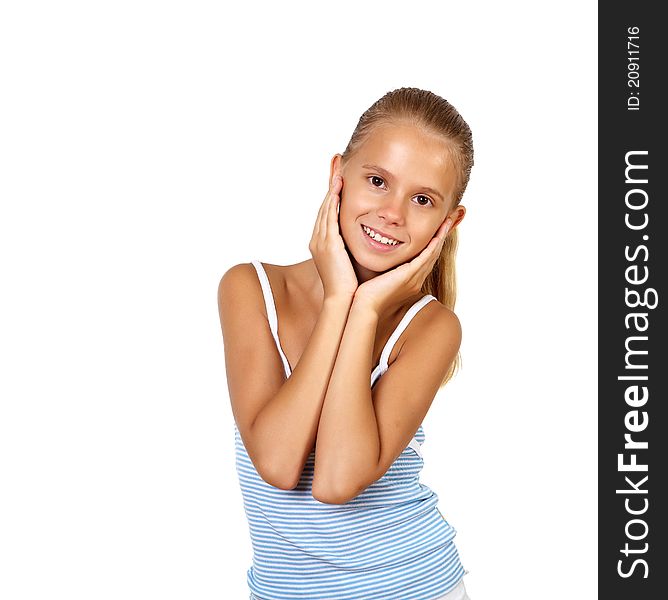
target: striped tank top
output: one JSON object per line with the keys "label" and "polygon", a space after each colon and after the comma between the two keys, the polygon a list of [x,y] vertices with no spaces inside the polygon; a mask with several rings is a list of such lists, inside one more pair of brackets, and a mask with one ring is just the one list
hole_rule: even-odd
{"label": "striped tank top", "polygon": [[[312,497],[315,451],[310,452],[297,488],[284,490],[271,486],[260,477],[248,455],[235,422],[236,465],[253,549],[252,564],[246,574],[252,600],[435,600],[455,587],[465,573],[453,541],[456,531],[438,511],[438,495],[418,480],[423,461],[420,447],[426,437],[421,425],[410,443],[382,477],[349,502],[339,505],[322,503]],[[262,286],[270,328],[283,362],[286,377],[290,377],[291,369],[279,342],[277,313],[268,277],[260,261],[252,261]],[[383,349],[379,363],[371,374],[371,388],[388,368],[388,360],[394,344],[416,313],[435,296],[425,295],[408,310]]]}

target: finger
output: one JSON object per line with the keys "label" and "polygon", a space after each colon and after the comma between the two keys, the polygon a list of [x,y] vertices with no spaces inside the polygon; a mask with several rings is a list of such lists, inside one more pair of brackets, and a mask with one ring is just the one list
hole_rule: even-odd
{"label": "finger", "polygon": [[340,199],[341,201],[340,193],[342,186],[342,179],[338,175],[334,178],[335,180],[331,192],[331,197],[327,215],[327,222],[328,232],[334,235],[339,235],[339,231],[338,214],[337,209],[340,205]]}
{"label": "finger", "polygon": [[430,272],[439,256],[451,224],[451,219],[447,218],[441,225],[434,236],[420,254],[408,263],[414,273],[426,276]]}
{"label": "finger", "polygon": [[326,200],[323,204],[322,211],[320,218],[320,235],[323,240],[329,235],[330,221],[330,215],[332,207],[332,204],[336,205],[337,193],[339,182],[336,176],[332,179]]}
{"label": "finger", "polygon": [[434,245],[430,248],[428,253],[433,260],[430,265],[430,269],[440,254],[452,223],[452,219],[448,217],[441,225],[437,231],[434,237],[429,243]]}
{"label": "finger", "polygon": [[451,225],[452,220],[448,217],[440,226],[432,239],[420,255],[424,254],[428,259],[432,254],[438,256],[444,243]]}
{"label": "finger", "polygon": [[453,220],[449,217],[444,221],[436,232],[435,237],[439,238],[443,243],[450,229]]}
{"label": "finger", "polygon": [[326,234],[326,223],[329,204],[331,200],[332,194],[336,184],[335,178],[330,182],[330,186],[324,199],[320,206],[318,214],[316,218],[316,223],[314,229],[314,238],[319,236],[324,238]]}
{"label": "finger", "polygon": [[448,234],[451,228],[452,223],[452,219],[448,217],[439,228],[434,238],[438,241],[434,243],[432,259],[429,264],[429,269],[431,269],[436,261],[440,255],[444,244]]}
{"label": "finger", "polygon": [[321,219],[323,208],[327,200],[328,193],[323,200],[323,201],[319,207],[315,220],[313,232],[313,238],[319,237],[320,232],[320,227]]}
{"label": "finger", "polygon": [[445,241],[453,223],[452,218],[448,217],[440,227],[436,235],[438,242],[434,245],[432,258],[428,263],[428,271],[432,271],[433,266],[440,257]]}

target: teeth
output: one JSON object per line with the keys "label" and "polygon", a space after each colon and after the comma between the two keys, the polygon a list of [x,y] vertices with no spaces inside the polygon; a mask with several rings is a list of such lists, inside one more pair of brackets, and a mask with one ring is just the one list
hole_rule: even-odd
{"label": "teeth", "polygon": [[386,245],[395,246],[399,243],[398,241],[380,235],[380,234],[375,232],[371,229],[363,225],[363,229],[373,240],[377,241]]}

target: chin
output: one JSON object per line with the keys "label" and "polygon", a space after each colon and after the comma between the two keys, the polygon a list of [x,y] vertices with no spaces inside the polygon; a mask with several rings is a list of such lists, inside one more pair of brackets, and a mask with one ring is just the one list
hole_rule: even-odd
{"label": "chin", "polygon": [[[345,247],[350,257],[361,267],[376,273],[382,273],[391,269],[405,262],[405,249],[403,248],[387,253],[379,252],[368,246],[362,237],[360,226],[357,222],[355,222],[353,231],[346,230],[341,232]],[[353,244],[349,244],[352,238]]]}
{"label": "chin", "polygon": [[348,252],[354,258],[358,265],[370,271],[377,273],[383,273],[403,263],[405,261],[399,259],[395,256],[389,256],[375,255],[366,250],[359,250],[354,253],[349,249]]}

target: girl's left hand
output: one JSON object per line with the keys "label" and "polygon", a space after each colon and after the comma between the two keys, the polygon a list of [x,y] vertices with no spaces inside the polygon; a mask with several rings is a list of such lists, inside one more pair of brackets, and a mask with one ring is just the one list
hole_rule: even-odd
{"label": "girl's left hand", "polygon": [[423,251],[413,259],[369,280],[358,286],[353,299],[356,304],[362,303],[375,311],[378,316],[382,315],[387,308],[398,304],[420,292],[422,285],[429,274],[439,256],[444,242],[452,222],[452,218],[448,217],[441,225],[432,239]]}

